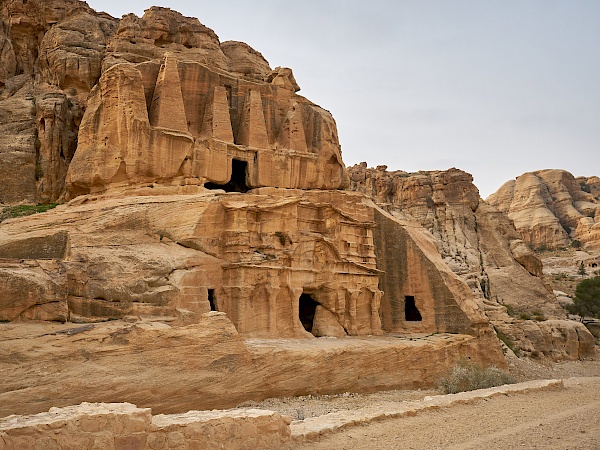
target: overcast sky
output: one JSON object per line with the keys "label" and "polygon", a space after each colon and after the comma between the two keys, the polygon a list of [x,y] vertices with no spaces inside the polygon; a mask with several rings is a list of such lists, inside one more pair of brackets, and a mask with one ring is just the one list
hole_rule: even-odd
{"label": "overcast sky", "polygon": [[242,40],[263,54],[272,66],[291,67],[305,97],[331,111],[337,122],[344,160],[347,166],[366,160],[369,166],[386,164],[389,170],[440,170],[456,167],[472,173],[484,199],[506,181],[528,171],[549,168],[563,168],[577,175],[600,175],[600,0],[581,0],[306,0],[299,2],[231,0],[191,1],[178,0],[124,1],[87,0],[91,7],[118,17],[131,11],[139,16],[154,3],[196,18],[216,32],[221,41]]}

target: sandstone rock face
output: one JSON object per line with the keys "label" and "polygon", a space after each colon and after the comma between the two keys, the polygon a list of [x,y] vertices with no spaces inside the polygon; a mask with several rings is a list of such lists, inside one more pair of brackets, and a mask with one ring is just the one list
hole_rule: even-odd
{"label": "sandstone rock face", "polygon": [[26,264],[18,264],[3,261],[0,265],[0,287],[3,293],[2,310],[0,317],[4,319],[19,317],[26,319],[60,321],[66,321],[68,317],[68,309],[66,301],[66,279],[64,270],[58,262],[36,262],[32,261]]}
{"label": "sandstone rock face", "polygon": [[[220,44],[216,34],[196,21],[164,8],[149,8],[141,19],[129,14],[118,23],[73,1],[74,10],[59,17],[41,39],[40,73],[23,81],[44,94],[35,97],[35,138],[33,142],[35,199],[70,201],[50,212],[4,221],[0,226],[0,279],[6,288],[0,292],[0,321],[35,319],[99,322],[114,319],[152,321],[98,339],[134,350],[158,343],[158,366],[180,367],[186,342],[192,342],[183,384],[193,380],[193,388],[174,386],[178,404],[184,392],[207,408],[251,397],[354,390],[374,390],[380,387],[430,385],[463,354],[486,365],[507,366],[499,343],[472,290],[443,260],[435,241],[422,229],[377,207],[365,194],[346,191],[350,179],[342,160],[335,122],[330,113],[295,93],[300,89],[290,68],[271,69],[259,53],[240,43]],[[96,384],[93,395],[106,399],[106,392],[126,393],[149,404],[170,394],[162,375],[154,380],[141,375],[115,391],[113,381]],[[438,202],[466,203],[474,211],[479,197],[466,189],[464,195],[440,187]],[[413,344],[398,341],[405,335],[414,336],[428,360],[414,363]],[[514,247],[530,270],[536,271],[535,261],[521,248]],[[135,394],[135,379],[148,387],[148,393]],[[420,194],[414,196],[416,210],[426,215]],[[9,392],[7,398],[26,404],[28,400]],[[340,339],[340,344],[314,338],[324,336]],[[427,190],[427,180],[418,179],[414,185]],[[119,380],[133,374],[118,368]],[[260,344],[278,338],[278,346]],[[340,368],[352,363],[352,368],[339,375]],[[173,356],[163,354],[176,346]],[[394,337],[374,338],[389,332]],[[249,386],[247,373],[255,374]]]}
{"label": "sandstone rock face", "polygon": [[247,448],[276,448],[291,441],[290,419],[271,411],[252,409],[242,409],[223,411],[192,411],[182,414],[152,416],[150,408],[140,408],[128,403],[87,403],[63,408],[53,408],[48,412],[27,416],[10,416],[0,421],[0,438],[7,448],[71,448],[75,445],[82,450],[121,448],[153,449],[162,448],[173,448],[175,444],[183,448],[207,449],[219,447],[233,450]]}
{"label": "sandstone rock face", "polygon": [[[338,189],[347,186],[347,176],[341,157],[335,123],[329,113],[294,93],[291,73],[275,77],[271,83],[234,78],[195,62],[179,61],[174,53],[167,53],[159,65],[143,63],[136,66],[120,64],[113,66],[103,74],[97,87],[92,91],[80,130],[78,148],[67,175],[69,195],[103,191],[110,187],[153,182],[181,185],[201,185],[206,183],[229,190],[243,191],[260,186],[311,189]],[[277,85],[276,80],[286,80],[291,87]]]}
{"label": "sandstone rock face", "polygon": [[[559,345],[547,336],[548,332],[542,323],[528,322],[526,327],[542,330],[538,331],[539,339],[526,342],[520,329],[523,323],[508,316],[507,307],[512,314],[526,316],[541,312],[546,318],[561,319],[566,315],[542,279],[542,263],[524,242],[505,215],[479,198],[478,190],[472,183],[472,177],[463,171],[452,169],[442,172],[422,172],[411,174],[402,171],[388,172],[385,166],[370,169],[364,163],[349,168],[353,189],[370,195],[391,214],[415,225],[404,229],[411,230],[421,226],[429,231],[446,264],[467,283],[494,326],[498,328],[526,352],[536,351],[556,359],[574,359],[593,353],[594,346],[583,330],[580,347]],[[569,330],[576,326],[570,322],[556,320],[553,326]],[[391,241],[397,236],[388,234]],[[548,342],[556,344],[553,348]]]}
{"label": "sandstone rock face", "polygon": [[598,177],[583,178],[575,178],[570,173],[563,170],[542,170],[521,175],[515,180],[507,182],[486,200],[508,215],[523,238],[532,248],[545,248],[552,249],[568,247],[574,239],[580,241],[586,249],[600,249],[600,228],[598,224],[600,197]]}
{"label": "sandstone rock face", "polygon": [[107,36],[114,32],[118,21],[109,17],[97,14],[84,3],[76,0],[46,1],[37,0],[25,1],[14,0],[2,2],[0,33],[0,106],[0,203],[44,203],[56,201],[64,194],[66,170],[76,148],[78,127],[84,109],[87,95],[99,78]]}
{"label": "sandstone rock face", "polygon": [[265,80],[272,72],[268,62],[263,55],[245,43],[236,41],[227,41],[220,44],[221,49],[228,59],[228,71],[237,76],[251,78],[261,81]]}
{"label": "sandstone rock face", "polygon": [[[35,108],[31,93],[33,84],[27,75],[14,77],[7,81],[2,90],[0,104],[0,203],[35,202],[37,197],[35,172],[36,164],[36,133]],[[12,95],[8,96],[9,91],[13,91]]]}
{"label": "sandstone rock face", "polygon": [[[272,188],[257,189],[253,194],[156,195],[162,188],[158,186],[121,199],[109,197],[92,200],[85,196],[48,213],[4,221],[0,230],[0,256],[15,263],[4,270],[7,285],[23,278],[19,259],[39,265],[44,257],[58,265],[61,277],[52,276],[61,288],[52,290],[47,302],[59,302],[73,321],[95,321],[132,315],[169,316],[189,321],[210,310],[224,311],[243,337],[293,337],[369,335],[391,332],[425,333],[446,332],[471,334],[492,346],[484,352],[495,353],[491,330],[467,286],[445,266],[430,238],[377,208],[360,194],[337,191],[295,191]],[[12,307],[13,294],[0,294],[0,318],[11,321],[41,302],[33,296]]]}
{"label": "sandstone rock face", "polygon": [[[262,55],[244,43],[231,41],[220,44],[217,34],[197,21],[167,8],[151,7],[140,19],[132,13],[119,20],[92,10],[86,3],[75,0],[15,1],[3,2],[0,30],[0,110],[5,112],[0,120],[0,176],[0,203],[47,203],[110,187],[146,182],[201,185],[206,183],[244,189],[263,186],[302,188],[343,188],[349,183],[341,157],[335,122],[329,113],[294,93],[300,89],[290,69],[277,67],[273,72]],[[107,123],[97,116],[109,117],[113,113],[128,116],[130,107],[137,117],[121,123]],[[125,155],[142,144],[150,160],[142,165],[132,161],[136,155]],[[69,193],[65,189],[65,179],[79,139],[79,152],[69,178]],[[83,113],[88,106],[92,109],[79,137]],[[120,68],[108,74],[110,68],[123,63],[130,65],[129,69]],[[122,133],[133,119],[137,125]],[[109,135],[118,136],[116,143]]]}
{"label": "sandstone rock face", "polygon": [[49,84],[58,87],[85,102],[87,95],[100,77],[107,37],[114,33],[116,26],[116,21],[99,16],[91,11],[79,11],[66,17],[51,28],[45,33],[40,45],[39,56],[39,78]]}
{"label": "sandstone rock face", "polygon": [[155,6],[145,11],[143,17],[139,18],[133,14],[128,14],[121,19],[117,30],[108,43],[106,58],[103,63],[104,69],[121,62],[139,63],[149,61],[163,59],[167,52],[181,55],[182,59],[196,61],[223,70],[229,70],[229,61],[221,48],[218,37],[213,30],[201,24],[198,19],[186,17],[175,11],[165,8]]}
{"label": "sandstone rock face", "polygon": [[196,319],[196,323],[184,326],[132,318],[87,325],[37,323],[33,322],[0,324],[0,354],[4,355],[0,388],[0,417],[11,414],[32,414],[83,402],[129,402],[152,409],[155,414],[182,413],[191,409],[231,408],[247,400],[259,401],[266,398],[332,393],[356,392],[431,387],[458,359],[467,357],[484,364],[498,364],[502,361],[492,352],[482,352],[479,338],[467,335],[442,333],[407,337],[396,335],[391,336],[313,339],[243,339],[224,313],[209,312]]}

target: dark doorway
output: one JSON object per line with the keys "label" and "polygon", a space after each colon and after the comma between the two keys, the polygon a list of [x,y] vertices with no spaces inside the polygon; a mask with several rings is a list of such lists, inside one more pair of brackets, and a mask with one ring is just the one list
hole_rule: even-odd
{"label": "dark doorway", "polygon": [[404,307],[405,313],[405,321],[421,321],[422,317],[417,307],[416,306],[414,296],[405,296],[405,303]]}
{"label": "dark doorway", "polygon": [[204,187],[208,189],[222,189],[228,192],[235,192],[246,193],[250,189],[246,182],[248,162],[234,159],[232,161],[232,174],[229,182],[223,185],[211,182],[205,183]]}
{"label": "dark doorway", "polygon": [[319,303],[313,299],[312,295],[304,293],[300,296],[299,303],[299,317],[302,324],[306,331],[312,332],[313,324],[316,308]]}
{"label": "dark doorway", "polygon": [[208,289],[208,299],[210,306],[210,310],[213,311],[218,311],[214,294],[214,289]]}

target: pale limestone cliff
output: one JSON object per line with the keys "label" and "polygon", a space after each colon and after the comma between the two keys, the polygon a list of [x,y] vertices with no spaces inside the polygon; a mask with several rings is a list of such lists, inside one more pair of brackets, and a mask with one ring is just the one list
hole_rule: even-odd
{"label": "pale limestone cliff", "polygon": [[600,227],[598,218],[600,217],[600,196],[597,177],[577,178],[565,170],[543,170],[524,174],[506,183],[495,193],[488,198],[488,202],[507,214],[525,241],[534,249],[541,248],[553,249],[569,247],[575,239],[582,244],[585,249],[600,249]]}
{"label": "pale limestone cliff", "polygon": [[[479,192],[473,184],[471,175],[458,169],[410,174],[402,171],[388,172],[384,165],[372,170],[363,163],[349,168],[353,189],[370,195],[384,208],[395,216],[424,227],[430,232],[446,264],[469,285],[495,327],[515,342],[523,351],[548,355],[556,359],[576,359],[591,352],[593,345],[587,330],[575,322],[560,320],[553,321],[554,329],[563,328],[566,341],[582,342],[583,353],[578,345],[564,346],[553,336],[544,322],[523,321],[517,318],[538,315],[550,319],[564,319],[566,314],[542,279],[542,263],[524,242],[504,214],[479,198]],[[523,329],[538,330],[526,334]]]}

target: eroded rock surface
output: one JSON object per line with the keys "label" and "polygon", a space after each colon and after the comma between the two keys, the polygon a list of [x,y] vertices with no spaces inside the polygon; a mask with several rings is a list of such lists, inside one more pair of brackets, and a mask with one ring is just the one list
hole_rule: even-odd
{"label": "eroded rock surface", "polygon": [[[95,323],[115,319],[152,322],[96,338],[132,353],[158,342],[154,361],[168,361],[164,353],[175,346],[169,365],[178,368],[188,341],[192,350],[186,359],[195,369],[186,371],[179,383],[202,379],[202,389],[164,389],[164,378],[131,377],[131,366],[116,370],[127,382],[121,391],[107,379],[95,386],[94,395],[122,392],[150,403],[175,391],[177,403],[191,392],[199,393],[204,405],[222,404],[253,395],[376,389],[380,386],[429,384],[463,354],[486,365],[506,366],[499,343],[477,297],[500,311],[506,280],[486,272],[486,265],[494,264],[513,284],[528,283],[543,304],[543,284],[530,282],[540,270],[539,262],[515,234],[511,242],[489,240],[492,263],[480,262],[478,220],[493,220],[490,214],[478,218],[479,198],[469,176],[460,171],[410,178],[408,184],[389,185],[389,202],[396,196],[409,196],[413,215],[441,241],[398,210],[384,211],[363,194],[347,191],[349,176],[343,162],[334,119],[330,113],[296,93],[300,88],[290,68],[271,68],[260,54],[241,42],[220,43],[216,34],[198,21],[165,8],[150,7],[141,18],[128,14],[119,21],[92,11],[84,2],[8,2],[3,9],[4,48],[16,63],[6,67],[5,102],[13,102],[23,130],[21,163],[23,178],[10,184],[11,201],[69,201],[50,212],[3,221],[0,228],[0,320],[36,319]],[[413,352],[398,349],[404,336],[414,336],[427,356],[422,363],[410,363]],[[161,388],[135,395],[135,381]],[[10,389],[5,396],[28,402]],[[39,386],[38,394],[51,399],[45,386]],[[275,340],[280,344],[263,346],[261,340]],[[258,372],[249,387],[246,374]],[[318,388],[311,387],[322,378],[329,380]],[[354,361],[351,370],[338,370]]]}
{"label": "eroded rock surface", "polygon": [[276,81],[282,78],[291,83],[291,72],[276,77],[270,82],[249,81],[219,72],[199,63],[178,60],[176,54],[168,53],[160,63],[118,64],[105,71],[98,85],[90,95],[87,112],[80,128],[78,148],[67,175],[68,190],[71,196],[102,191],[110,187],[152,182],[198,186],[206,183],[229,190],[240,190],[266,186],[309,189],[338,189],[347,186],[347,175],[341,157],[335,122],[329,113],[294,93],[294,89],[277,86]]}
{"label": "eroded rock surface", "polygon": [[[23,278],[23,271],[28,263],[63,286],[42,297],[23,298],[22,302],[8,308],[13,294],[0,294],[2,319],[11,320],[42,303],[58,303],[66,310],[71,321],[95,321],[132,315],[169,317],[189,324],[211,309],[225,312],[241,335],[248,337],[298,337],[327,336],[449,332],[471,334],[492,347],[482,350],[491,360],[496,352],[491,330],[467,286],[445,266],[430,238],[377,208],[361,194],[339,191],[261,189],[245,194],[217,194],[157,195],[174,187],[143,188],[124,198],[83,196],[48,213],[4,221],[0,230],[0,255],[8,262],[2,273],[8,286]],[[411,297],[413,318],[404,300]],[[386,240],[385,235],[393,236],[394,248]],[[38,283],[45,278],[30,277]],[[42,266],[41,258],[50,258]],[[384,271],[387,281],[381,285]]]}
{"label": "eroded rock surface", "polygon": [[0,417],[11,414],[32,414],[82,402],[129,402],[152,409],[155,414],[182,413],[191,409],[229,408],[250,400],[258,401],[266,398],[353,392],[434,387],[437,380],[461,357],[468,357],[486,364],[498,364],[498,359],[481,359],[479,339],[467,335],[442,333],[409,337],[392,336],[314,339],[243,339],[224,313],[209,312],[200,316],[196,323],[184,326],[129,317],[125,320],[83,325],[67,324],[18,323],[0,324],[2,365],[2,382],[0,386]]}
{"label": "eroded rock surface", "polygon": [[600,180],[596,177],[576,177],[564,170],[541,170],[524,174],[506,183],[495,193],[488,198],[488,202],[507,214],[525,241],[534,249],[553,249],[569,247],[574,240],[578,241],[587,249],[600,249]]}
{"label": "eroded rock surface", "polygon": [[[468,284],[495,327],[511,339],[523,352],[549,355],[556,359],[575,359],[593,354],[593,339],[581,324],[564,320],[565,312],[559,305],[555,296],[542,279],[542,263],[524,242],[511,223],[502,212],[480,199],[478,189],[473,185],[471,175],[458,169],[435,172],[422,172],[411,174],[402,171],[388,172],[384,165],[372,170],[363,163],[349,168],[353,189],[371,195],[379,204],[393,215],[417,226],[422,226],[430,232],[446,264]],[[545,322],[522,321],[520,317],[553,318],[552,332]],[[557,338],[556,329],[562,329],[564,333]],[[578,345],[567,345],[572,340]]]}
{"label": "eroded rock surface", "polygon": [[[226,184],[232,173],[250,171],[248,187],[271,186],[298,188],[343,188],[349,183],[341,157],[335,122],[329,113],[295,93],[300,89],[289,67],[272,69],[261,54],[244,43],[232,41],[220,43],[217,35],[198,21],[166,8],[152,7],[140,18],[130,13],[119,20],[92,10],[86,3],[75,0],[27,1],[12,0],[2,3],[0,31],[0,155],[0,203],[49,203],[116,185],[156,181],[181,185]],[[69,177],[69,193],[65,189],[65,178],[77,147],[79,151]],[[92,112],[80,130],[83,114],[89,106]],[[113,114],[124,117],[126,122],[106,121]],[[118,98],[111,102],[105,101],[119,91]],[[144,148],[145,155],[137,155],[137,148]],[[126,126],[136,127],[123,133]],[[141,156],[148,161],[140,164]]]}
{"label": "eroded rock surface", "polygon": [[115,31],[118,21],[106,15],[94,12],[86,3],[74,0],[47,1],[35,0],[28,1],[13,0],[2,2],[0,33],[0,128],[0,203],[46,203],[56,201],[63,196],[65,188],[64,181],[68,165],[76,149],[78,129],[88,93],[99,79],[107,38]]}

